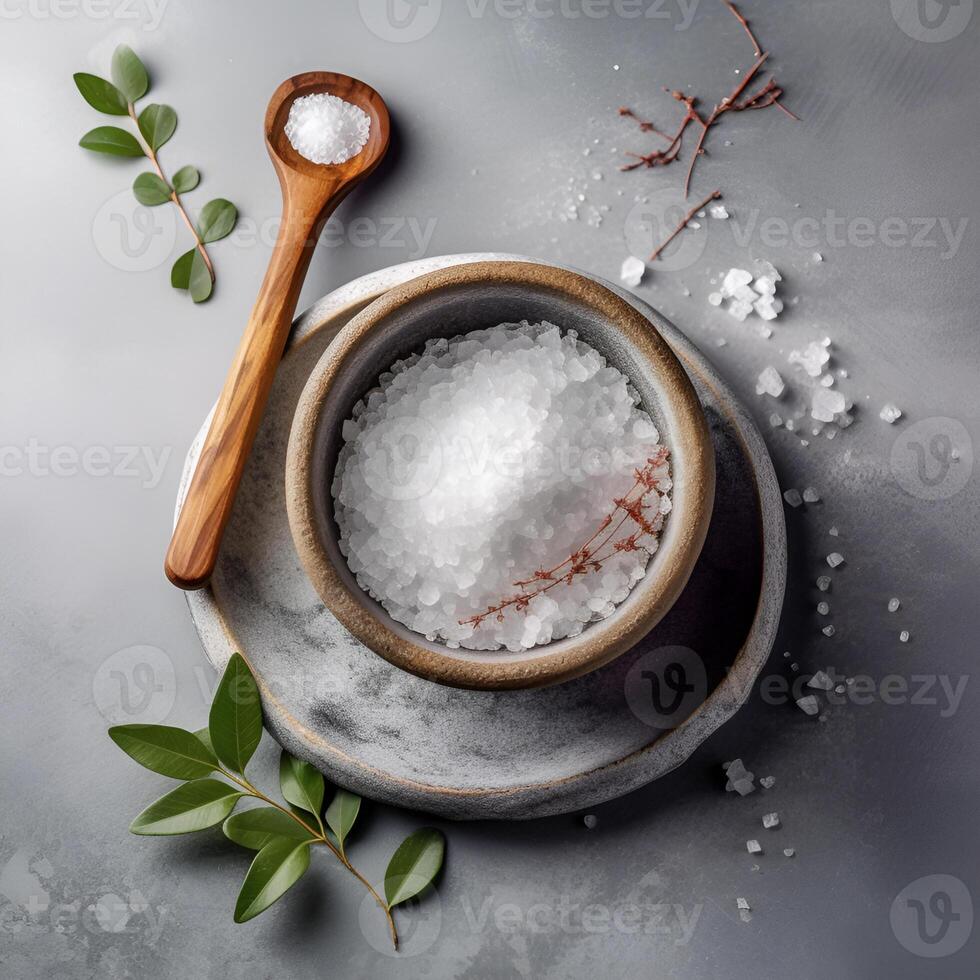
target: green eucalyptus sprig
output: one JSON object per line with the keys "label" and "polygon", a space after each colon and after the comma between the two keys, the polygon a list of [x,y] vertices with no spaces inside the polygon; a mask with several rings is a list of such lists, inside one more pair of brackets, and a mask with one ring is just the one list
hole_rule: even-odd
{"label": "green eucalyptus sprig", "polygon": [[[234,921],[241,924],[267,909],[303,876],[309,866],[312,846],[323,846],[364,885],[386,916],[395,949],[399,944],[392,909],[419,894],[431,884],[443,864],[445,842],[441,831],[423,827],[408,836],[395,851],[384,874],[383,897],[352,864],[346,853],[346,843],[360,810],[361,798],[339,788],[324,811],[325,780],[313,766],[282,751],[279,770],[281,795],[289,806],[284,806],[252,785],[244,771],[262,737],[262,712],[257,685],[245,660],[237,653],[233,655],[218,685],[210,710],[208,727],[196,732],[170,726],[135,724],[109,728],[109,736],[125,753],[149,770],[185,782],[143,810],[129,826],[133,834],[155,836],[191,833],[221,825],[226,838],[257,853],[245,877],[235,906]],[[239,801],[249,796],[265,804],[233,813]]]}
{"label": "green eucalyptus sprig", "polygon": [[147,157],[154,171],[141,173],[133,183],[134,195],[141,204],[152,207],[170,202],[174,204],[195,241],[195,246],[177,259],[171,270],[171,285],[188,291],[196,304],[210,298],[215,281],[215,270],[205,245],[226,237],[235,227],[238,215],[235,205],[223,198],[214,199],[203,207],[195,226],[184,207],[180,195],[196,188],[200,181],[200,172],[191,165],[182,166],[169,181],[159,161],[158,150],[172,138],[177,125],[177,114],[171,106],[152,103],[137,113],[135,105],[149,91],[149,76],[143,63],[127,45],[119,45],[112,56],[111,81],[86,73],[76,73],[73,77],[78,90],[89,105],[104,114],[130,117],[136,127],[138,135],[115,126],[100,126],[86,133],[78,144],[91,151],[121,157]]}

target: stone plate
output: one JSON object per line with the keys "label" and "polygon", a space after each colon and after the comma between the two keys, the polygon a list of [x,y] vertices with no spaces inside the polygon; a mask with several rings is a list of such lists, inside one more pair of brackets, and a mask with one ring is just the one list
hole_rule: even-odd
{"label": "stone plate", "polygon": [[[333,782],[375,800],[461,819],[524,819],[577,810],[624,794],[670,772],[740,708],[772,648],[783,599],[786,570],[786,541],[781,497],[768,452],[752,421],[700,352],[674,326],[632,294],[605,282],[656,324],[688,372],[703,402],[716,451],[717,487],[713,516],[702,555],[680,600],[644,641],[605,667],[559,686],[527,691],[479,692],[442,687],[397,669],[358,642],[325,609],[299,564],[288,525],[284,497],[284,458],[295,406],[309,373],[334,335],[350,317],[390,287],[437,268],[468,262],[523,257],[482,253],[417,260],[359,278],[324,297],[296,321],[237,499],[210,588],[187,595],[191,614],[209,660],[219,670],[236,649],[248,660],[260,684],[267,728],[288,751],[317,765]],[[178,497],[179,510],[209,419],[189,451]]]}

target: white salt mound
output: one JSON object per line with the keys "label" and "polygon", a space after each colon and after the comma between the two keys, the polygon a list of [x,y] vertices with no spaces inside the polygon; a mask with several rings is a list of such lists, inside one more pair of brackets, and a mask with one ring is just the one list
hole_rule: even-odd
{"label": "white salt mound", "polygon": [[[522,322],[427,342],[424,352],[395,363],[346,421],[332,492],[343,554],[362,588],[379,601],[394,619],[430,639],[469,649],[518,651],[582,632],[589,623],[609,616],[641,578],[658,543],[655,534],[640,534],[638,550],[613,550],[598,570],[585,572],[534,596],[522,610],[515,605],[483,618],[488,609],[522,591],[514,584],[560,565],[590,540],[620,499],[635,486],[635,471],[662,450],[657,429],[626,377],[571,331],[563,335],[554,324]],[[645,515],[658,533],[671,506],[669,464],[663,460],[652,471],[658,485],[645,496]],[[638,530],[629,520],[613,542]],[[462,620],[483,617],[476,625]]]}
{"label": "white salt mound", "polygon": [[366,144],[370,133],[371,118],[361,109],[333,95],[320,93],[298,98],[291,105],[284,131],[294,149],[305,158],[316,164],[336,164],[345,162],[358,154]]}

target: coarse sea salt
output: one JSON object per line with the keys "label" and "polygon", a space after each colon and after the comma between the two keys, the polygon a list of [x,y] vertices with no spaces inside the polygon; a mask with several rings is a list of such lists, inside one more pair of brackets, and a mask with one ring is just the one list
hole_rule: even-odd
{"label": "coarse sea salt", "polygon": [[[627,377],[570,331],[564,334],[554,324],[522,322],[427,342],[424,351],[393,364],[346,422],[332,490],[342,552],[361,587],[378,600],[395,620],[432,640],[467,649],[518,651],[582,632],[589,623],[608,617],[642,577],[658,538],[640,534],[638,550],[614,551],[599,567],[535,595],[523,609],[513,605],[483,618],[487,610],[520,591],[514,584],[559,565],[586,544],[635,481],[635,470],[663,451],[657,429]],[[658,533],[671,507],[669,465],[665,459],[652,470],[657,483],[645,498],[645,515]]]}
{"label": "coarse sea salt", "polygon": [[362,109],[328,93],[317,93],[295,99],[290,108],[284,131],[292,146],[302,156],[316,164],[337,164],[345,162],[360,153],[369,138],[371,123],[370,118]]}

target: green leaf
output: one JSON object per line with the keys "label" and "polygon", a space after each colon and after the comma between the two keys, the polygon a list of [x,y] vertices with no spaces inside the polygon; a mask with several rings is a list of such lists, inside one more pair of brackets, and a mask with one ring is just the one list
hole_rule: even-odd
{"label": "green leaf", "polygon": [[233,229],[237,220],[237,210],[232,203],[224,199],[218,198],[207,203],[202,210],[198,219],[198,231],[203,241],[207,243],[219,240],[227,236]]}
{"label": "green leaf", "polygon": [[158,206],[171,200],[171,189],[157,174],[146,172],[137,176],[133,185],[134,194],[140,203],[147,206]]}
{"label": "green leaf", "polygon": [[209,732],[216,755],[226,765],[236,772],[242,773],[258,745],[262,734],[262,714],[258,690],[248,665],[238,652],[231,657],[217,688],[209,714]]}
{"label": "green leaf", "polygon": [[194,189],[200,183],[200,173],[195,167],[188,165],[179,169],[173,176],[173,186],[177,193],[184,193]]}
{"label": "green leaf", "polygon": [[361,797],[342,789],[338,789],[325,814],[326,822],[335,835],[341,848],[358,815],[361,803]]}
{"label": "green leaf", "polygon": [[134,136],[126,131],[114,126],[102,126],[94,129],[85,134],[79,141],[79,145],[91,151],[126,157],[144,157],[144,151]]}
{"label": "green leaf", "polygon": [[205,746],[212,755],[214,754],[213,746],[212,746],[209,732],[207,728],[202,728],[193,733]]}
{"label": "green leaf", "polygon": [[170,106],[159,104],[150,104],[139,114],[138,123],[140,131],[151,148],[155,151],[165,144],[172,136],[177,126],[177,116],[175,110]]}
{"label": "green leaf", "polygon": [[132,724],[110,728],[108,734],[117,745],[132,758],[147,769],[172,778],[189,780],[206,776],[217,769],[218,762],[214,754],[192,733],[180,728],[167,726],[142,724]]}
{"label": "green leaf", "polygon": [[149,79],[144,65],[132,49],[126,45],[119,45],[113,55],[111,65],[111,77],[115,84],[129,102],[135,102],[147,93],[149,86]]}
{"label": "green leaf", "polygon": [[310,860],[310,847],[308,842],[285,839],[273,840],[260,850],[254,859],[247,873],[237,900],[234,916],[236,924],[248,921],[269,907],[289,889],[307,870]]}
{"label": "green leaf", "polygon": [[203,302],[209,298],[212,292],[214,281],[209,270],[206,265],[199,249],[195,247],[191,261],[189,283],[188,287],[192,298],[195,303]]}
{"label": "green leaf", "polygon": [[178,289],[189,289],[193,258],[197,251],[196,247],[184,253],[177,259],[172,267],[171,274],[171,286]]}
{"label": "green leaf", "polygon": [[444,834],[433,828],[422,828],[405,839],[392,856],[385,873],[384,888],[389,909],[415,896],[433,881],[443,862],[445,843]]}
{"label": "green leaf", "polygon": [[283,751],[280,758],[280,786],[283,797],[290,803],[313,814],[319,814],[322,807],[324,796],[324,780],[322,774],[311,765],[295,758]]}
{"label": "green leaf", "polygon": [[126,97],[110,82],[96,75],[80,72],[73,75],[74,82],[85,101],[99,112],[112,115],[128,115],[128,107]]}
{"label": "green leaf", "polygon": [[214,779],[199,779],[185,783],[152,804],[135,818],[129,828],[132,833],[140,835],[172,835],[196,832],[218,824],[227,818],[240,798],[245,794],[236,790],[227,783]]}
{"label": "green leaf", "polygon": [[294,840],[310,841],[314,839],[307,831],[285,813],[273,807],[260,807],[246,810],[232,815],[223,823],[223,831],[228,838],[241,846],[255,850],[260,850],[267,844],[276,839],[288,838]]}

